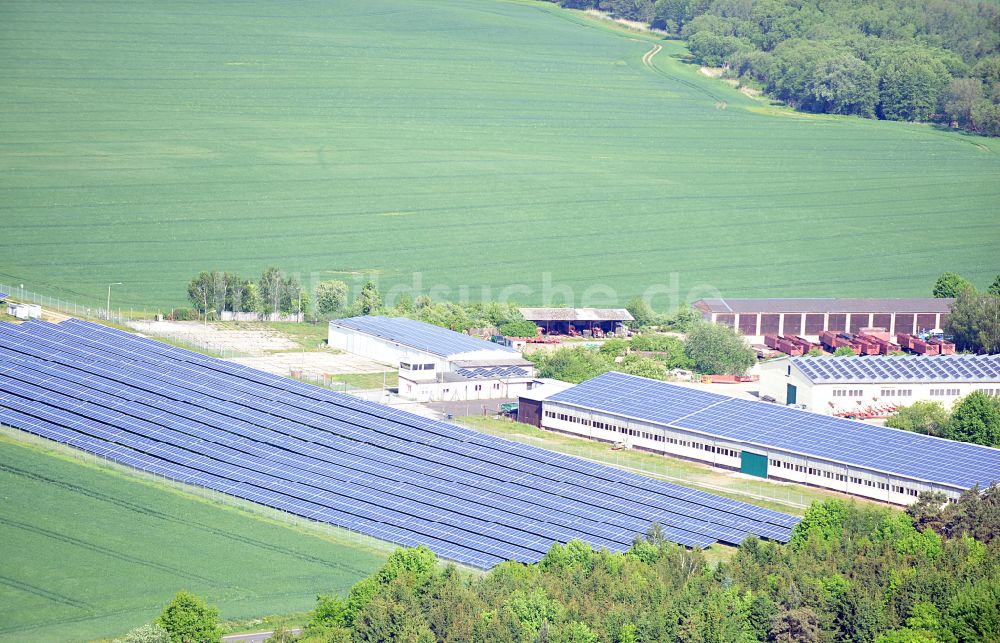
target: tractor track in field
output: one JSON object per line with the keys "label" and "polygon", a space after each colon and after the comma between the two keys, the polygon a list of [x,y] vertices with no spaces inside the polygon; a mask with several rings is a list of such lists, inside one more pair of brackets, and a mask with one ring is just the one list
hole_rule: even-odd
{"label": "tractor track in field", "polygon": [[0,471],[5,472],[46,484],[50,484],[72,493],[76,493],[101,502],[107,503],[128,511],[172,524],[180,524],[216,536],[246,545],[255,547],[333,569],[342,570],[364,575],[364,571],[344,562],[334,561],[284,547],[278,546],[268,542],[234,533],[214,526],[169,514],[141,504],[132,502],[85,487],[6,464],[0,464]]}
{"label": "tractor track in field", "polygon": [[716,103],[716,107],[724,106],[728,103],[725,99],[715,94],[698,83],[684,79],[666,72],[661,69],[654,64],[653,60],[663,49],[662,45],[654,42],[652,48],[643,55],[642,62],[645,67],[658,74],[674,82],[678,83],[701,93],[713,99]]}
{"label": "tractor track in field", "polygon": [[[86,602],[36,586],[20,580],[11,578],[4,576],[0,576],[0,585],[5,585],[12,588],[29,593],[56,603],[79,609],[91,610],[91,606]],[[9,630],[4,628],[0,628],[0,632],[5,632]]]}
{"label": "tractor track in field", "polygon": [[662,50],[662,46],[658,44],[654,44],[652,48],[643,56],[642,61],[645,66],[651,69],[656,70],[652,63],[653,58]]}
{"label": "tractor track in field", "polygon": [[[164,564],[138,557],[60,532],[18,521],[0,517],[0,524],[45,537],[58,542],[85,550],[123,562],[149,568],[187,580],[201,582],[209,585],[216,583],[214,579]],[[222,585],[228,589],[237,589],[231,585]]]}

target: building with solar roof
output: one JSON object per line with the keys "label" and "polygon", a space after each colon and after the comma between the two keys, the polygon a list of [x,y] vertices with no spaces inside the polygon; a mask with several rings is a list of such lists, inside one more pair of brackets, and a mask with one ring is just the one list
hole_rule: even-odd
{"label": "building with solar roof", "polygon": [[1000,395],[1000,355],[949,355],[945,356],[891,356],[797,357],[776,359],[760,365],[760,391],[762,395],[769,395],[781,404],[796,404],[815,412],[831,415],[864,415],[869,409],[890,411],[893,407],[907,406],[917,401],[937,401],[949,409],[957,399],[975,391],[982,391],[990,395]]}
{"label": "building with solar roof", "polygon": [[921,491],[940,491],[953,500],[973,485],[984,487],[1000,479],[1000,449],[952,441],[757,401],[741,399],[611,371],[542,400],[541,427],[670,456],[679,457],[764,478],[807,484],[899,505],[912,504]]}
{"label": "building with solar roof", "polygon": [[388,364],[399,369],[399,395],[424,401],[458,401],[515,397],[532,387],[535,373],[533,364],[521,356],[515,349],[405,317],[362,316],[335,320],[329,323],[329,346]]}
{"label": "building with solar roof", "polygon": [[887,329],[893,337],[898,331],[916,335],[919,331],[943,328],[954,300],[946,298],[872,299],[803,298],[759,298],[747,299],[711,298],[697,301],[691,306],[704,320],[729,326],[736,329],[752,343],[763,343],[765,335],[797,335],[816,342],[820,332],[827,331],[858,333],[863,328],[881,327]]}

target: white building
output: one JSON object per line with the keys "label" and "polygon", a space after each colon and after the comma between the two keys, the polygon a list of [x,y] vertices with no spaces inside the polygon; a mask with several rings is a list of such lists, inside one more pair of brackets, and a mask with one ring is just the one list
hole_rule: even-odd
{"label": "white building", "polygon": [[818,413],[843,416],[871,416],[884,415],[896,407],[909,405],[917,401],[937,401],[949,409],[957,399],[977,390],[993,395],[1000,395],[1000,355],[950,355],[946,356],[865,356],[780,358],[760,364],[760,394],[769,396],[781,404],[794,404]]}
{"label": "white building", "polygon": [[614,372],[605,374],[541,400],[541,427],[699,462],[763,478],[802,483],[899,505],[913,504],[921,491],[940,491],[953,501],[965,490],[975,485],[983,487],[1000,480],[1000,449],[952,441],[766,403],[735,398]]}
{"label": "white building", "polygon": [[36,304],[31,304],[12,302],[7,302],[7,314],[22,320],[41,317],[41,306]]}
{"label": "white building", "polygon": [[330,321],[328,339],[330,346],[388,364],[399,369],[399,395],[424,401],[495,399],[516,397],[520,392],[530,389],[535,368],[514,349],[429,324],[402,317],[364,316]]}

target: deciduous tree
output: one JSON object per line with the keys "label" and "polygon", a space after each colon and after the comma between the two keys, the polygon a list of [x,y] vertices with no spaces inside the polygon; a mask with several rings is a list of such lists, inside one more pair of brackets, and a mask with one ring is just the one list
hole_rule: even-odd
{"label": "deciduous tree", "polygon": [[945,437],[956,440],[994,447],[1000,446],[1000,399],[988,395],[980,391],[974,391],[964,398],[956,405],[950,421],[947,426]]}
{"label": "deciduous tree", "polygon": [[886,421],[886,426],[933,436],[942,436],[946,431],[950,418],[948,411],[938,402],[918,401],[911,405],[899,409],[890,417]]}
{"label": "deciduous tree", "polygon": [[179,591],[165,609],[157,621],[169,634],[172,643],[206,643],[218,641],[222,635],[218,623],[219,612],[217,608],[210,606],[201,598],[186,591]]}
{"label": "deciduous tree", "polygon": [[366,281],[361,290],[357,303],[361,315],[376,315],[381,312],[382,306],[381,297],[377,285],[372,281]]}
{"label": "deciduous tree", "polygon": [[727,326],[705,322],[698,322],[688,334],[685,343],[685,352],[694,365],[700,372],[712,374],[729,374],[742,375],[756,362],[756,355],[741,335]]}
{"label": "deciduous tree", "polygon": [[933,287],[932,293],[935,298],[955,298],[964,290],[974,289],[972,283],[962,276],[953,272],[945,272],[938,278]]}
{"label": "deciduous tree", "polygon": [[953,337],[958,349],[980,353],[1000,353],[1000,296],[976,293],[970,290],[961,291],[952,307],[944,330]]}
{"label": "deciduous tree", "polygon": [[326,281],[322,281],[317,285],[316,292],[316,301],[317,311],[323,315],[333,315],[342,311],[346,308],[348,296],[348,286],[345,282],[337,280],[330,280]]}

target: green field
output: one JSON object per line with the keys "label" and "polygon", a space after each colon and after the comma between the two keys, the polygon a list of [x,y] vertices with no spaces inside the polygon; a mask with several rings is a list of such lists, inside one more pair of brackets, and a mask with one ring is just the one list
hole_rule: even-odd
{"label": "green field", "polygon": [[178,589],[189,589],[219,607],[224,620],[310,610],[318,593],[341,592],[379,567],[385,556],[212,503],[138,481],[130,477],[20,445],[0,436],[0,541],[4,552],[0,559],[0,641],[73,641],[115,636],[156,617]]}
{"label": "green field", "polygon": [[[256,275],[273,263],[313,284],[317,279],[378,280],[383,289],[415,281],[439,298],[504,298],[524,302],[608,305],[658,284],[680,301],[716,291],[729,296],[925,296],[938,273],[952,269],[985,286],[1000,269],[995,253],[1000,239],[1000,143],[922,125],[799,115],[758,102],[678,61],[684,48],[671,42],[646,66],[652,38],[621,33],[544,2],[492,0],[241,1],[13,0],[0,4],[0,200],[4,252],[0,282],[83,302],[101,302],[111,281],[119,306],[183,304],[187,280],[204,268]],[[668,308],[672,295],[661,295],[653,306]]]}

